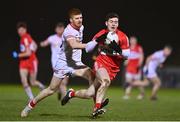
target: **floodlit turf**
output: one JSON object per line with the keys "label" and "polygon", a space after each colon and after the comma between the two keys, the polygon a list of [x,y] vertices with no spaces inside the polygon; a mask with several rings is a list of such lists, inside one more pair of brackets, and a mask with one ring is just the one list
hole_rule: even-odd
{"label": "floodlit turf", "polygon": [[[31,120],[50,120],[48,121],[57,120],[85,120],[89,121],[90,120],[180,120],[180,89],[161,89],[159,93],[159,101],[150,101],[148,97],[150,94],[150,90],[145,91],[147,94],[145,99],[141,101],[136,100],[137,90],[135,90],[132,94],[133,97],[129,100],[122,100],[123,91],[121,88],[115,87],[111,87],[108,91],[108,96],[110,99],[110,104],[106,107],[107,111],[104,115],[101,116],[96,119],[92,119],[90,116],[92,109],[93,104],[92,100],[86,100],[74,99],[69,103],[65,106],[62,107],[57,100],[57,96],[56,94],[46,99],[37,105],[37,106],[30,114],[27,118],[21,118],[20,115],[21,110],[23,109],[27,102],[27,98],[25,93],[23,89],[20,85],[0,85],[0,120],[24,120],[22,121]],[[34,88],[34,94],[38,94],[38,89]],[[75,87],[75,89],[83,88],[88,86]]]}

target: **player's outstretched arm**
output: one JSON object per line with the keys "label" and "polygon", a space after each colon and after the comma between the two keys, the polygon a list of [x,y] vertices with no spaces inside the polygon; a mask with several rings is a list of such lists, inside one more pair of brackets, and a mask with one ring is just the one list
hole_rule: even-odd
{"label": "player's outstretched arm", "polygon": [[149,63],[152,59],[152,55],[148,56],[146,60],[145,65],[148,65]]}
{"label": "player's outstretched arm", "polygon": [[46,40],[41,42],[40,43],[41,48],[42,47],[46,47],[50,44],[48,40]]}
{"label": "player's outstretched arm", "polygon": [[69,45],[72,49],[85,49],[86,45],[85,43],[81,43],[79,42],[74,38],[68,38],[67,41]]}
{"label": "player's outstretched arm", "polygon": [[28,57],[30,56],[32,52],[31,51],[28,47],[25,52],[21,53],[18,54],[18,56],[19,58]]}
{"label": "player's outstretched arm", "polygon": [[86,52],[90,52],[94,50],[94,49],[98,43],[103,42],[106,40],[108,32],[107,34],[107,32],[99,36],[95,36],[93,40],[87,43],[86,47],[85,48]]}
{"label": "player's outstretched arm", "polygon": [[17,51],[13,51],[12,53],[12,57],[16,59],[17,58],[29,57],[31,55],[31,51],[32,50],[28,49],[26,51],[22,53],[18,53]]}
{"label": "player's outstretched arm", "polygon": [[99,43],[94,40],[89,42],[86,44],[85,50],[87,53],[93,51],[96,46],[96,45]]}

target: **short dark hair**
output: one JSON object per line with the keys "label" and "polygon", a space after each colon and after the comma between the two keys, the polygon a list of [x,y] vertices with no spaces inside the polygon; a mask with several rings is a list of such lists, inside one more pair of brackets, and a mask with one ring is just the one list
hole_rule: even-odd
{"label": "short dark hair", "polygon": [[106,22],[107,21],[112,18],[118,18],[119,20],[119,15],[116,13],[110,12],[112,13],[109,13],[107,14],[105,20],[106,18]]}
{"label": "short dark hair", "polygon": [[18,22],[16,26],[17,30],[18,29],[22,27],[26,29],[27,29],[27,24],[24,22]]}
{"label": "short dark hair", "polygon": [[73,8],[69,10],[68,13],[69,18],[72,18],[72,16],[82,14],[81,10],[77,8]]}
{"label": "short dark hair", "polygon": [[60,27],[64,27],[64,23],[62,22],[58,22],[55,27],[58,28],[56,27],[62,28]]}
{"label": "short dark hair", "polygon": [[173,50],[173,48],[170,44],[166,44],[164,47],[165,48],[169,48],[167,49]]}

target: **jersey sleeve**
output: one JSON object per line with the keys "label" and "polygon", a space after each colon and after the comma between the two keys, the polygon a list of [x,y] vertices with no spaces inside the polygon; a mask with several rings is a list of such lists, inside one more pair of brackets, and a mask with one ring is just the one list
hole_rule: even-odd
{"label": "jersey sleeve", "polygon": [[22,39],[24,40],[22,40],[25,47],[25,49],[30,48],[31,42],[32,44],[32,39],[29,37],[27,36]]}
{"label": "jersey sleeve", "polygon": [[152,54],[152,59],[155,60],[153,59],[158,59],[160,57],[160,53],[158,52],[156,52]]}
{"label": "jersey sleeve", "polygon": [[123,34],[120,39],[121,40],[120,47],[121,45],[121,49],[129,49],[129,41],[128,37],[124,34]]}
{"label": "jersey sleeve", "polygon": [[49,36],[47,39],[47,40],[51,45],[53,43],[53,39],[52,36]]}
{"label": "jersey sleeve", "polygon": [[66,29],[63,34],[63,35],[66,40],[72,38],[74,39],[76,36],[74,32],[72,31],[74,30]]}
{"label": "jersey sleeve", "polygon": [[106,33],[106,30],[104,29],[100,31],[96,34],[95,35],[92,40],[96,39],[102,35]]}

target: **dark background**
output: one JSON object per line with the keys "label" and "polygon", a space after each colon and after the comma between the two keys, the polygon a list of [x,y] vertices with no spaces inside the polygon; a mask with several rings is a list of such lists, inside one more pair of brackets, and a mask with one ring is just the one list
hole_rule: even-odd
{"label": "dark background", "polygon": [[[32,36],[36,42],[40,42],[47,38],[51,34],[53,34],[54,26],[58,21],[62,21],[68,24],[67,13],[68,10],[73,7],[77,7],[81,9],[83,13],[85,30],[84,37],[84,42],[88,42],[93,36],[97,32],[104,27],[104,21],[105,15],[109,12],[115,12],[119,14],[120,18],[120,26],[121,30],[125,32],[128,36],[135,35],[138,37],[140,44],[144,47],[145,55],[146,56],[152,53],[157,50],[161,49],[165,44],[170,44],[174,47],[173,53],[166,63],[166,66],[179,66],[180,62],[179,33],[180,35],[179,26],[180,21],[179,16],[179,10],[180,12],[178,1],[173,1],[146,0],[142,1],[136,0],[119,0],[115,1],[111,0],[102,1],[84,0],[44,0],[8,0],[4,1],[1,1],[0,8],[0,31],[1,35],[0,52],[0,83],[15,83],[20,82],[18,68],[18,61],[11,58],[11,51],[19,49],[19,38],[16,32],[16,23],[19,21],[23,21],[27,22],[29,31]],[[39,70],[38,79],[39,79],[48,84],[52,74],[50,60],[50,50],[46,48],[45,49],[39,48],[37,55],[39,60]],[[85,64],[90,65],[92,64],[92,62],[89,55],[83,55],[83,60]]]}

